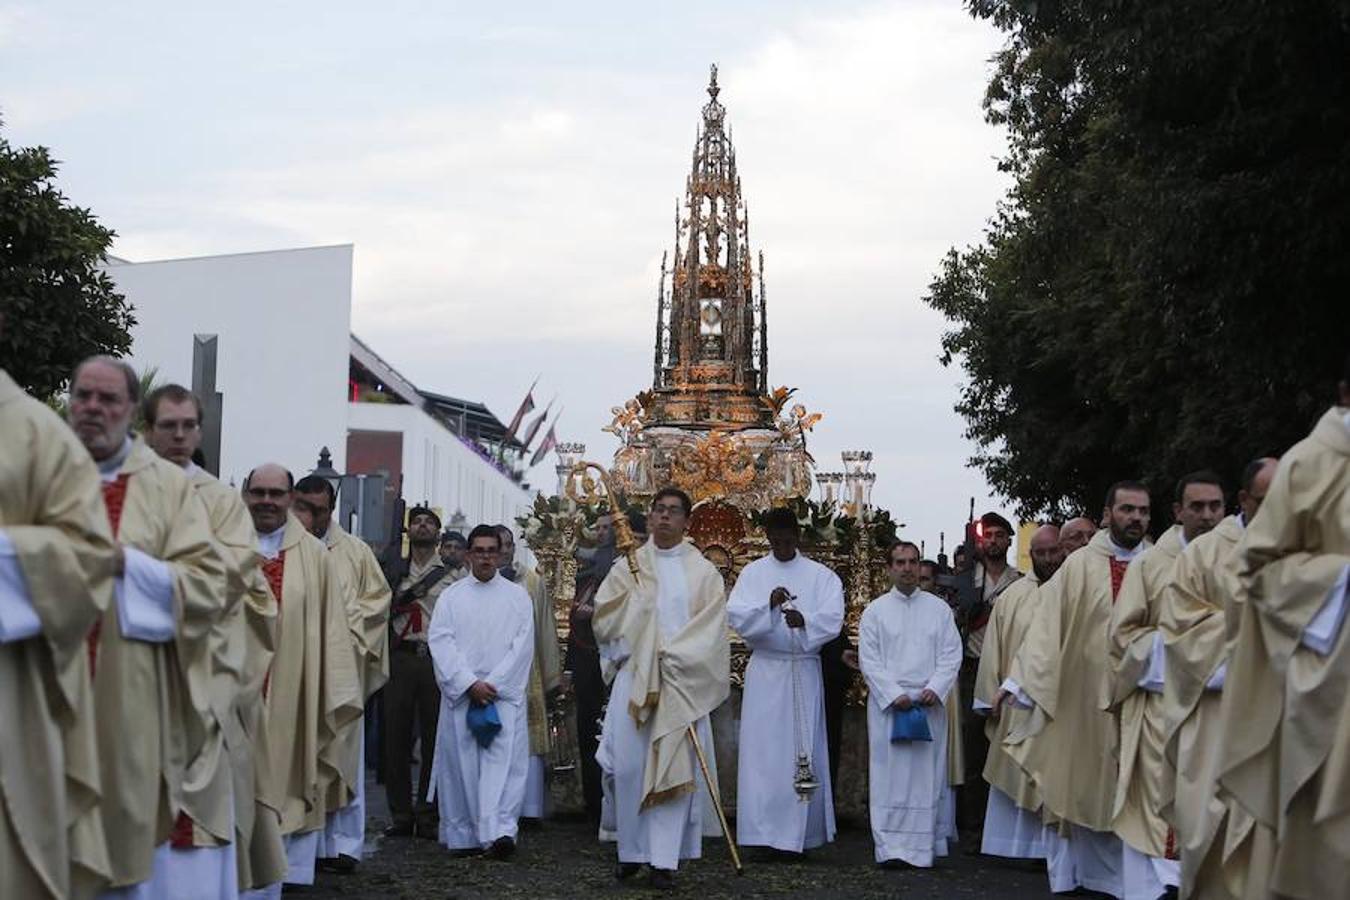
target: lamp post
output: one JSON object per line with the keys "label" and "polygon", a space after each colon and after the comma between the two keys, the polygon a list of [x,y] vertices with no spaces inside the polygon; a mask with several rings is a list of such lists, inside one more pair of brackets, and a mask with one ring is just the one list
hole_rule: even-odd
{"label": "lamp post", "polygon": [[325,445],[320,450],[316,467],[309,473],[324,479],[331,487],[335,496],[341,488],[344,476],[332,466],[331,453]]}
{"label": "lamp post", "polygon": [[[309,474],[322,478],[331,486],[334,496],[334,512],[340,524],[350,533],[370,542],[385,541],[385,530],[382,523],[383,511],[383,496],[386,480],[385,476],[360,473],[343,474],[337,471],[332,464],[331,451],[325,446],[320,450],[316,467]],[[343,493],[343,487],[355,485],[355,496],[344,516],[338,502],[338,497],[350,497],[353,492]],[[372,509],[367,509],[367,487],[374,491],[375,504]]]}

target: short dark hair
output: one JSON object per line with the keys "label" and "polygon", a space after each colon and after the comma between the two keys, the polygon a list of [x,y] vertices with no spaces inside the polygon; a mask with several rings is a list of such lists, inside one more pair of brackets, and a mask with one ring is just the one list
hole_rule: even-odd
{"label": "short dark hair", "polygon": [[1216,486],[1220,489],[1221,495],[1225,494],[1224,486],[1221,477],[1215,472],[1208,469],[1202,469],[1184,475],[1176,484],[1174,501],[1181,504],[1186,487],[1195,484],[1207,484]]}
{"label": "short dark hair", "polygon": [[500,541],[504,541],[508,537],[514,545],[515,541],[515,536],[513,531],[506,524],[498,524],[493,526],[496,530]]}
{"label": "short dark hair", "polygon": [[1270,458],[1266,457],[1259,457],[1247,463],[1244,467],[1240,475],[1240,489],[1244,492],[1250,493],[1252,489],[1255,479],[1265,466]]}
{"label": "short dark hair", "polygon": [[693,503],[689,495],[681,489],[671,486],[660,488],[652,498],[650,506],[653,507],[663,498],[672,497],[677,498],[680,502],[686,516],[689,516],[692,512]]}
{"label": "short dark hair", "polygon": [[295,485],[294,490],[299,493],[311,494],[324,493],[328,498],[330,509],[336,508],[336,492],[330,482],[321,476],[311,474],[300,479]]}
{"label": "short dark hair", "polygon": [[1010,536],[1014,533],[1014,529],[1009,521],[1001,515],[995,512],[991,511],[982,515],[980,519],[981,525],[986,528],[991,527],[997,527],[1001,528]]}
{"label": "short dark hair", "polygon": [[[241,490],[246,491],[250,488],[251,480],[255,472],[257,467],[256,467],[248,472],[243,481]],[[282,468],[287,477],[287,489],[293,491],[295,487],[295,481],[293,476],[289,469]]]}
{"label": "short dark hair", "polygon": [[929,559],[920,559],[920,567],[927,567],[933,569],[935,573],[940,572],[940,568],[937,562]]}
{"label": "short dark hair", "polygon": [[777,507],[767,511],[763,517],[762,526],[765,533],[789,531],[799,534],[800,528],[796,514],[790,509],[783,507]]}
{"label": "short dark hair", "polygon": [[471,546],[475,539],[480,538],[492,538],[496,543],[499,551],[501,547],[501,537],[497,526],[486,524],[478,524],[470,532],[468,536],[467,545]]}
{"label": "short dark hair", "polygon": [[892,563],[894,551],[899,548],[905,547],[912,548],[917,559],[922,561],[922,553],[918,545],[910,541],[902,539],[897,539],[891,543],[887,551],[886,559],[888,567]]}
{"label": "short dark hair", "polygon": [[1105,501],[1105,508],[1109,509],[1114,506],[1117,493],[1122,490],[1131,491],[1141,491],[1145,493],[1149,493],[1148,486],[1141,481],[1132,479],[1126,479],[1115,482],[1108,488]]}
{"label": "short dark hair", "polygon": [[88,364],[95,363],[107,365],[120,370],[125,378],[129,401],[134,405],[139,401],[141,384],[139,376],[131,365],[124,360],[105,354],[99,354],[87,358],[81,361],[75,368],[70,379],[72,387],[82,369]]}
{"label": "short dark hair", "polygon": [[440,543],[444,544],[452,542],[456,542],[462,545],[468,545],[464,535],[460,532],[451,530],[443,533],[440,538]]}
{"label": "short dark hair", "polygon": [[165,400],[176,403],[181,403],[188,400],[192,401],[195,407],[199,427],[203,422],[203,406],[199,397],[193,392],[179,384],[171,383],[153,389],[144,399],[141,405],[141,417],[146,426],[153,426],[157,419],[158,407],[161,402]]}

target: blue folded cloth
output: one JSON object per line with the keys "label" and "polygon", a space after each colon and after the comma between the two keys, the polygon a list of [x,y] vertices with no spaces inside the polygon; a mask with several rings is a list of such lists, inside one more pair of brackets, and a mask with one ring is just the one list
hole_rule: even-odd
{"label": "blue folded cloth", "polygon": [[905,710],[894,708],[890,742],[915,741],[933,741],[926,713],[924,708],[916,704]]}
{"label": "blue folded cloth", "polygon": [[490,702],[484,705],[479,705],[471,701],[466,716],[467,727],[473,733],[481,748],[487,748],[501,729],[502,725],[494,703]]}

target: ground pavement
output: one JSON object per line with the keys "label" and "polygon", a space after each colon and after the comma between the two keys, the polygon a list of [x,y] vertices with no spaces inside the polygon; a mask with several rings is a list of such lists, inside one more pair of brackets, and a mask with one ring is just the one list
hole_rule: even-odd
{"label": "ground pavement", "polygon": [[[371,802],[367,858],[354,874],[319,873],[315,886],[286,896],[331,900],[350,898],[426,900],[433,898],[603,898],[607,900],[654,896],[644,873],[632,882],[615,882],[613,844],[601,844],[581,819],[550,820],[538,828],[522,832],[518,852],[507,863],[480,858],[457,859],[431,840],[411,838],[384,839],[377,836],[388,822],[382,787],[371,784],[367,795]],[[834,844],[811,853],[804,861],[768,859],[754,848],[744,849],[746,874],[735,877],[724,842],[706,839],[703,859],[682,864],[672,896],[705,900],[724,897],[787,898],[996,898],[1000,900],[1040,900],[1048,897],[1045,874],[1022,864],[1007,864],[958,849],[930,870],[881,871],[873,862],[871,837],[862,821],[845,826]]]}

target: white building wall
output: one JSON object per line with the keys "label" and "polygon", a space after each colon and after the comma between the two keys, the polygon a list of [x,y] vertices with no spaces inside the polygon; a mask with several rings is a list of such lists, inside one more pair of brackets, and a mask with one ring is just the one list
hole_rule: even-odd
{"label": "white building wall", "polygon": [[483,522],[490,524],[504,523],[517,530],[513,518],[526,512],[533,501],[533,496],[480,457],[454,434],[422,410],[409,405],[374,403],[349,403],[348,423],[351,430],[399,432],[403,434],[402,466],[404,478],[402,496],[409,505],[424,503],[441,511],[445,522],[458,510],[462,511],[470,526]]}
{"label": "white building wall", "polygon": [[345,470],[352,268],[352,246],[345,245],[147,262],[109,262],[108,273],[135,308],[130,361],[138,370],[156,366],[160,379],[191,386],[193,337],[196,333],[218,334],[217,390],[223,394],[221,478],[239,482],[253,466],[268,461],[282,463],[299,476],[313,469],[321,445],[330,448],[335,469]]}

